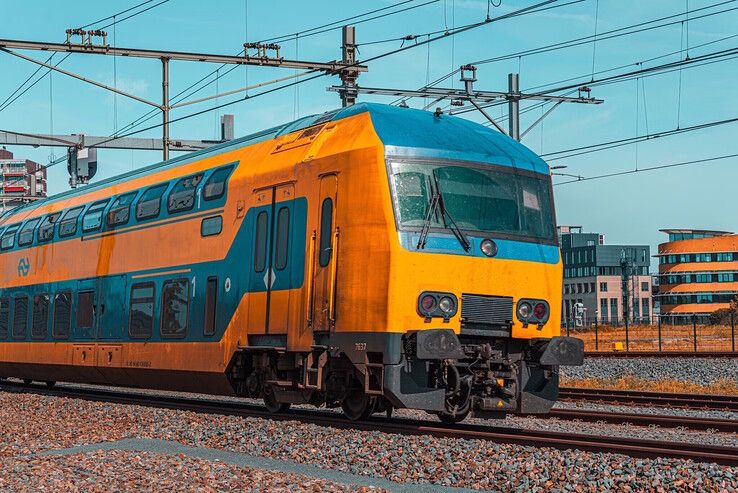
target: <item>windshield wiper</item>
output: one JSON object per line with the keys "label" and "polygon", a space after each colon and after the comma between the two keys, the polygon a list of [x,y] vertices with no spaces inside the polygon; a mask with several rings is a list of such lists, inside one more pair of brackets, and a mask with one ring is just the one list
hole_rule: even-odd
{"label": "windshield wiper", "polygon": [[432,172],[434,188],[428,211],[425,218],[418,243],[416,249],[424,248],[426,243],[433,215],[435,214],[436,209],[440,207],[440,211],[445,226],[451,230],[466,252],[470,250],[471,245],[467,237],[458,226],[446,208],[443,198],[438,177],[435,170]]}

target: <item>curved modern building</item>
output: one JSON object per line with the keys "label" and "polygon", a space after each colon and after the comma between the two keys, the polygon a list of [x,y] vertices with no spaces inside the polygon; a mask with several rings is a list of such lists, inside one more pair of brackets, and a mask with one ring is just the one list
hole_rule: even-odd
{"label": "curved modern building", "polygon": [[661,232],[668,234],[669,241],[658,246],[660,289],[656,299],[660,304],[661,316],[673,323],[690,323],[695,315],[699,323],[707,322],[711,313],[722,308],[728,308],[730,303],[738,294],[738,235],[729,232],[704,230],[680,229],[665,229]]}

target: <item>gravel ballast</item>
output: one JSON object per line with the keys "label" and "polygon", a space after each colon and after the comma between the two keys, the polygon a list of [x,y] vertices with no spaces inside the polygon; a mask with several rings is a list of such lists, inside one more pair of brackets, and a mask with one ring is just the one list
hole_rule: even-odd
{"label": "gravel ballast", "polygon": [[[0,465],[4,472],[0,490],[34,490],[43,483],[48,490],[135,491],[196,489],[212,484],[215,490],[231,489],[234,484],[246,490],[275,491],[293,484],[286,491],[362,491],[382,491],[370,478],[381,478],[398,483],[389,490],[405,491],[415,483],[438,485],[424,490],[466,488],[500,491],[547,491],[553,489],[577,491],[667,491],[671,490],[738,491],[738,468],[670,459],[636,459],[618,455],[490,443],[483,441],[341,430],[296,422],[199,414],[190,412],[96,402],[26,393],[0,392]],[[273,460],[286,466],[276,471],[186,455],[177,452],[117,450],[117,446],[131,439],[164,441],[204,450],[224,451]],[[366,482],[330,480],[315,474],[316,468],[350,474],[352,478],[367,478]],[[79,453],[75,447],[93,445]],[[52,455],[61,449],[67,449],[63,455]],[[197,483],[199,477],[207,478],[204,483]]]}
{"label": "gravel ballast", "polygon": [[595,378],[602,379],[617,379],[627,377],[635,377],[639,379],[652,381],[673,380],[696,383],[703,385],[726,379],[731,379],[738,382],[738,358],[638,358],[634,357],[622,358],[598,358],[586,358],[583,366],[560,366],[560,374],[562,379],[575,380]]}

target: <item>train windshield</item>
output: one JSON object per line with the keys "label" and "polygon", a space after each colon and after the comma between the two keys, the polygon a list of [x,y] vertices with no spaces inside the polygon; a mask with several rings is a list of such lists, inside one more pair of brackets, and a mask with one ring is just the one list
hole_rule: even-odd
{"label": "train windshield", "polygon": [[[455,223],[461,231],[490,233],[495,236],[552,242],[556,240],[550,177],[541,174],[499,167],[451,164],[393,162],[391,166],[394,199],[399,226],[404,229],[422,229],[427,222],[430,229],[449,229]],[[441,202],[439,208],[434,203],[434,199]]]}

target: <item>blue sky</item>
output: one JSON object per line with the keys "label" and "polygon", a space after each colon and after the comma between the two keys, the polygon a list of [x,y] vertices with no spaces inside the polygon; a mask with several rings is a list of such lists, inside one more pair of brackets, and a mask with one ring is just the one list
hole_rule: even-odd
{"label": "blue sky", "polygon": [[[587,230],[605,233],[609,243],[646,243],[653,247],[665,238],[658,230],[667,226],[738,230],[735,211],[738,205],[733,183],[738,182],[738,158],[710,163],[555,186],[558,223],[582,225]],[[681,105],[678,72],[594,88],[593,95],[606,100],[603,105],[562,105],[522,140],[536,152],[544,153],[643,134],[738,116],[735,84],[738,79],[738,59],[681,71]],[[598,0],[586,0],[572,5],[489,24],[475,30],[378,60],[359,78],[362,86],[417,88],[463,64],[593,34],[595,26],[601,32],[673,14],[716,4],[721,0]],[[245,42],[295,32],[394,3],[380,0],[358,2],[277,0],[226,0],[215,2],[172,0],[114,28],[117,46],[235,54]],[[56,73],[51,88],[47,77],[0,114],[0,128],[24,132],[53,132],[107,135],[147,112],[149,107]],[[554,165],[567,165],[566,173],[589,176],[657,165],[738,153],[738,123],[550,162]],[[307,114],[329,110],[339,105],[338,95],[324,90],[338,79],[325,77],[221,110],[172,124],[172,138],[215,138],[219,114],[235,113],[237,135],[247,134]],[[738,9],[725,13],[597,43],[594,60],[595,71],[637,62],[687,47],[705,43],[736,34]],[[6,3],[0,37],[62,42],[66,28],[85,24],[135,5],[135,0],[57,2],[40,0]],[[504,90],[508,73],[519,69],[522,89],[592,73],[593,45],[587,45],[478,66],[478,89]],[[486,0],[441,0],[433,4],[356,26],[358,43],[427,32],[483,20],[487,7]],[[153,60],[117,59],[115,81],[112,57],[72,56],[60,66],[155,101],[160,98],[160,63]],[[283,43],[283,56],[327,61],[340,57],[341,34],[339,30]],[[160,152],[100,150],[100,178],[159,161]],[[0,102],[34,70],[35,65],[0,53]],[[218,82],[219,92],[287,75],[290,71],[242,66]],[[172,95],[214,69],[214,65],[172,62],[171,91]],[[68,186],[65,166],[50,168],[50,191],[59,192]],[[10,148],[16,155],[47,163],[52,149]],[[360,58],[365,59],[401,46],[399,41],[360,47]],[[738,46],[738,37],[689,51],[693,56]],[[532,1],[504,0],[499,8],[492,7],[492,17],[536,3]],[[212,101],[174,111],[173,118],[212,106]],[[538,109],[522,115],[522,129],[542,114]],[[704,12],[738,8],[737,1]],[[359,99],[389,102],[394,98],[363,96]],[[507,113],[505,107],[490,110],[497,118]],[[216,94],[214,84],[197,96]],[[35,59],[46,58],[43,52],[26,52]],[[469,112],[466,117],[483,122],[481,115]],[[139,135],[159,137],[159,129]],[[657,62],[677,61],[677,54]],[[66,151],[54,148],[56,157]],[[220,98],[222,103],[239,96]]]}

